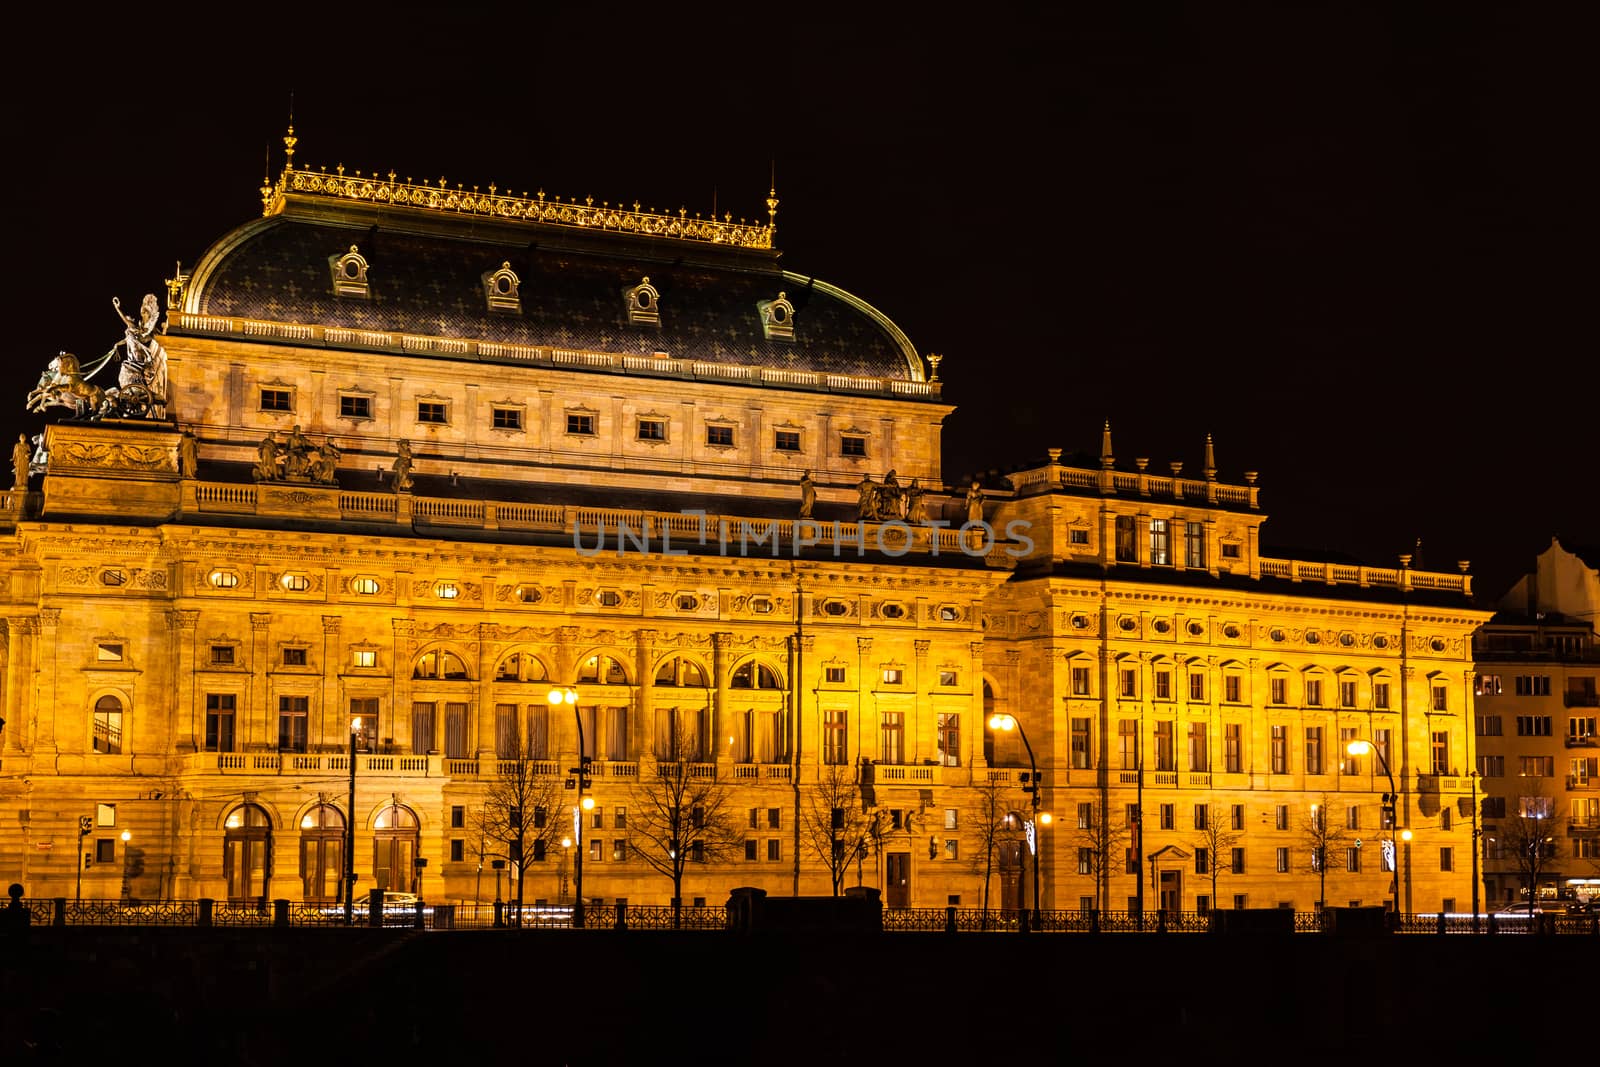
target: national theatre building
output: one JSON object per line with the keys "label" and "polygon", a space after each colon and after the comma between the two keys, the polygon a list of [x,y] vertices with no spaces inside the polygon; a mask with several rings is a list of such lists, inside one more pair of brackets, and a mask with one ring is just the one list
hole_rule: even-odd
{"label": "national theatre building", "polygon": [[721,904],[734,886],[818,896],[858,884],[881,888],[885,906],[1197,911],[1360,902],[1422,912],[1469,907],[1474,628],[1466,564],[1452,572],[1263,556],[1257,477],[1221,478],[1208,439],[1201,469],[1117,458],[1109,429],[1087,411],[1073,421],[1100,440],[1099,458],[1071,463],[1059,451],[979,484],[950,485],[941,468],[941,423],[953,410],[930,357],[866,300],[778,263],[775,193],[757,223],[303,168],[289,137],[285,169],[263,188],[263,216],[232,229],[135,312],[116,304],[126,334],[103,359],[57,356],[25,402],[52,417],[39,441],[17,443],[18,485],[0,498],[0,876],[37,897],[337,902],[347,887],[417,892],[430,901],[533,900]]}

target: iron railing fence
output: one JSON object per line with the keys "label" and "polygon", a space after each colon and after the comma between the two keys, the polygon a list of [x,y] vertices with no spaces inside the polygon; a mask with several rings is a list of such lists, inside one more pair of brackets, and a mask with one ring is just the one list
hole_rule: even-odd
{"label": "iron railing fence", "polygon": [[[22,900],[32,926],[219,927],[346,927],[343,905],[317,902],[185,900],[142,902],[32,898]],[[1213,930],[1213,917],[1231,913],[1093,910],[1018,910],[947,907],[943,908],[882,908],[882,929],[889,933],[1191,934]],[[352,926],[442,930],[517,929],[572,929],[571,905],[418,904],[380,909],[376,917],[365,902],[354,907]],[[1534,916],[1449,914],[1383,915],[1383,930],[1400,935],[1600,935],[1600,912],[1577,914],[1549,912]],[[726,930],[734,927],[727,907],[617,904],[587,908],[585,930]],[[1295,911],[1291,923],[1295,934],[1333,933],[1339,927],[1332,912]],[[0,923],[9,917],[0,905]]]}

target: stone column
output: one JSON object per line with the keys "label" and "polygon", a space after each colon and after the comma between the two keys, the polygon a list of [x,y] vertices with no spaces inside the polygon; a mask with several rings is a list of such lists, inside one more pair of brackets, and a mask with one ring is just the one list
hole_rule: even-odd
{"label": "stone column", "polygon": [[730,658],[733,635],[728,632],[714,632],[712,636],[713,650],[714,700],[711,712],[711,732],[712,746],[709,753],[721,767],[718,772],[719,777],[732,771],[725,768],[731,759],[731,751],[725,739],[726,731]]}
{"label": "stone column", "polygon": [[240,751],[248,751],[251,744],[270,744],[275,741],[271,711],[267,707],[267,672],[271,669],[270,628],[272,616],[266,612],[252,612],[250,616],[252,632],[252,639],[249,653],[251,674],[248,694],[249,708],[240,710],[245,713],[243,728],[238,730]]}
{"label": "stone column", "polygon": [[[479,652],[475,739],[474,743],[476,759],[491,760],[496,756],[494,681],[497,662],[504,651],[500,644],[500,629],[497,624],[484,622],[478,625]],[[525,710],[519,705],[515,717],[519,733],[525,729]],[[546,694],[542,691],[537,694],[539,700],[543,701]]]}
{"label": "stone column", "polygon": [[0,738],[3,742],[5,753],[16,754],[26,750],[29,728],[37,726],[37,716],[31,714],[30,691],[35,679],[34,658],[38,626],[36,618],[25,616],[8,616],[7,621],[7,658],[6,685],[3,704],[7,726]]}
{"label": "stone column", "polygon": [[411,661],[414,654],[414,621],[408,618],[402,619],[392,619],[392,703],[388,728],[384,730],[384,721],[380,711],[378,736],[370,738],[375,748],[387,738],[392,739],[398,751],[409,751],[411,735],[411,711],[412,675]]}
{"label": "stone column", "polygon": [[935,679],[931,679],[928,670],[928,659],[931,643],[928,639],[916,639],[914,643],[914,677],[916,681],[916,698],[913,706],[912,741],[907,754],[908,763],[916,764],[921,760],[921,745],[932,740],[930,751],[936,751],[936,740],[931,735],[937,724],[932,722],[925,724],[920,720],[922,712],[931,707],[931,692]]}
{"label": "stone column", "polygon": [[654,673],[652,669],[653,651],[658,632],[652,629],[641,629],[635,632],[636,652],[636,675],[638,679],[634,709],[630,714],[629,731],[629,753],[635,761],[641,760],[646,753],[653,753]]}
{"label": "stone column", "polygon": [[59,711],[57,704],[57,688],[60,608],[41,608],[38,617],[39,631],[36,663],[38,692],[36,710],[38,726],[35,748],[36,755],[52,757],[57,753],[56,723]]}
{"label": "stone column", "polygon": [[[986,727],[983,702],[984,670],[983,663],[984,641],[969,641],[970,670],[973,681],[972,690],[972,701],[976,711],[972,718],[977,727],[963,732],[971,739],[966,742],[970,750],[965,755],[967,765],[975,770],[986,769],[988,765],[984,755],[982,742],[983,732]],[[972,780],[975,784],[980,778],[974,774]]]}
{"label": "stone column", "polygon": [[[867,658],[871,652],[874,638],[857,636],[856,700],[853,715],[855,723],[855,749],[859,758],[878,758],[878,737],[876,731],[869,732],[869,725],[865,723],[865,693],[869,692]],[[871,756],[867,756],[868,750],[866,742],[869,735],[872,739]]]}
{"label": "stone column", "polygon": [[341,637],[342,616],[324,615],[322,619],[323,641],[321,672],[321,705],[317,723],[308,725],[308,735],[320,744],[336,744],[341,740],[348,744],[348,726],[347,717],[339,706],[339,678],[344,660]]}

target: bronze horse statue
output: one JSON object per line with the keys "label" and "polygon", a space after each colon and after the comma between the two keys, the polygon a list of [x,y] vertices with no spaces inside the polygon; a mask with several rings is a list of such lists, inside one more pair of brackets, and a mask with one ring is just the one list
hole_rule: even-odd
{"label": "bronze horse statue", "polygon": [[41,374],[38,385],[28,394],[26,408],[30,413],[39,413],[52,406],[70,408],[78,418],[100,414],[105,404],[105,391],[84,378],[76,355],[63,351],[49,363]]}

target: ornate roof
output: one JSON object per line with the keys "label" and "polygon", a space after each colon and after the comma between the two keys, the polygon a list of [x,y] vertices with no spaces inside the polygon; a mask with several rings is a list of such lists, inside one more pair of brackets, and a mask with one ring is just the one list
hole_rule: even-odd
{"label": "ornate roof", "polygon": [[[188,315],[637,356],[650,356],[903,382],[926,382],[921,359],[896,325],[866,303],[824,282],[780,269],[771,242],[773,227],[679,217],[522,198],[406,183],[290,169],[275,185],[262,188],[267,217],[237,228],[215,243],[186,282],[181,308]],[[353,293],[333,276],[336,262],[358,255],[361,291]],[[487,291],[491,276],[504,269],[513,277],[512,299],[493,302]],[[651,315],[630,314],[630,291],[649,286]],[[783,303],[776,329],[768,316],[773,303]],[[776,196],[768,196],[769,215],[775,214]]]}

